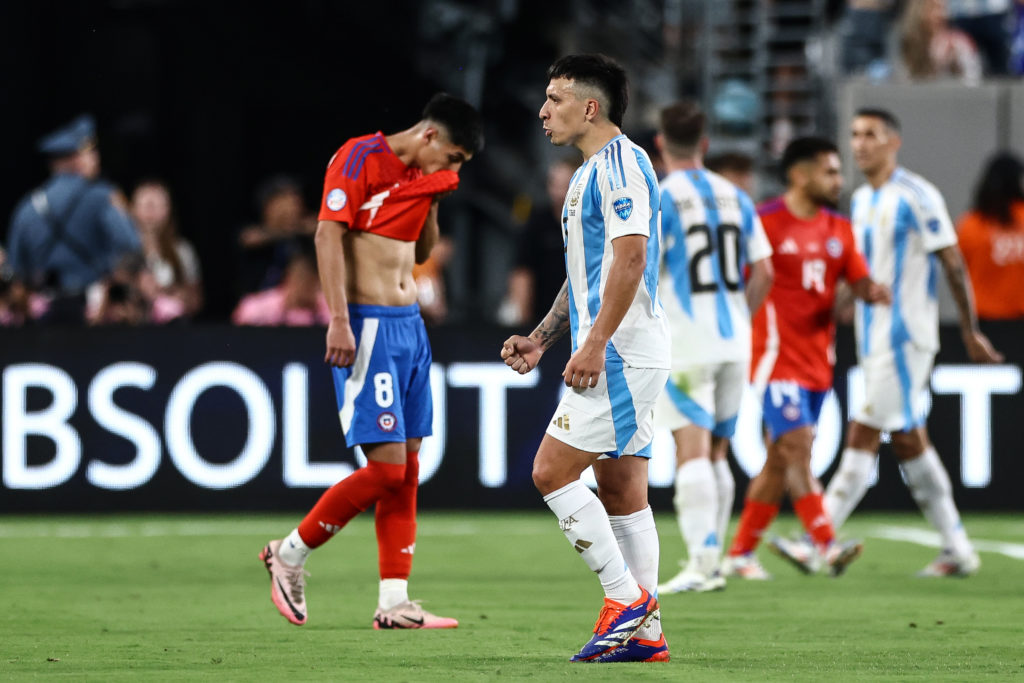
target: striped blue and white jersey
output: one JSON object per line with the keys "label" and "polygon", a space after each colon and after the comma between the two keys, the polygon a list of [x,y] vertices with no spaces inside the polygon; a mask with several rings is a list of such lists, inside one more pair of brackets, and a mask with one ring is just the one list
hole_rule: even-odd
{"label": "striped blue and white jersey", "polygon": [[671,328],[673,369],[724,362],[749,360],[751,353],[751,319],[745,295],[744,269],[746,265],[771,257],[772,250],[752,201],[747,194],[721,176],[703,169],[674,171],[662,180],[662,260],[659,290]]}
{"label": "striped blue and white jersey", "polygon": [[901,350],[908,341],[921,350],[935,352],[939,349],[937,285],[940,265],[934,252],[957,243],[957,237],[943,198],[937,189],[926,179],[898,166],[891,177],[876,190],[866,183],[857,189],[852,198],[851,213],[858,250],[864,255],[874,280],[891,288],[893,300],[892,306],[857,303],[855,321],[858,355],[862,357]]}
{"label": "striped blue and white jersey", "polygon": [[669,332],[657,293],[660,244],[660,200],[656,175],[647,153],[622,134],[614,138],[582,165],[573,176],[562,212],[562,224],[568,285],[570,327],[574,352],[585,342],[600,309],[613,256],[613,239],[627,235],[647,236],[647,260],[643,276],[629,308],[609,342],[606,357],[610,359],[620,359],[627,365],[638,368],[669,369]]}

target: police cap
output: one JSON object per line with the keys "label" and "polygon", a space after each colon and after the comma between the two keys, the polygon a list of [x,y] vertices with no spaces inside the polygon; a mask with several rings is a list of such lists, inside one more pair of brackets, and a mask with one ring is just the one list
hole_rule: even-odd
{"label": "police cap", "polygon": [[40,139],[38,143],[38,150],[47,156],[57,158],[74,154],[94,144],[96,136],[95,122],[92,116],[88,114],[84,114]]}

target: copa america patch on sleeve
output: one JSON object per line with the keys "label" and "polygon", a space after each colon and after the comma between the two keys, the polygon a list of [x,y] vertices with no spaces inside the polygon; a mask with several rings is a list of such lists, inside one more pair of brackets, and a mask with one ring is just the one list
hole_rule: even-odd
{"label": "copa america patch on sleeve", "polygon": [[341,188],[334,188],[327,194],[326,204],[329,210],[334,211],[340,211],[347,203],[347,195]]}
{"label": "copa america patch on sleeve", "polygon": [[633,202],[631,198],[625,197],[620,197],[613,202],[613,209],[620,219],[624,221],[630,217],[633,206]]}

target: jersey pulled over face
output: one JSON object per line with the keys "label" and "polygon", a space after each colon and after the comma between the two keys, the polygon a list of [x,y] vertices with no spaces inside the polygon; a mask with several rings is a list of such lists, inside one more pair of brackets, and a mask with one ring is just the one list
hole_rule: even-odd
{"label": "jersey pulled over face", "polygon": [[662,262],[659,293],[664,305],[672,333],[672,361],[674,369],[714,363],[750,360],[750,315],[745,296],[744,272],[747,265],[771,256],[772,250],[751,200],[743,191],[717,174],[701,169],[675,171],[662,180]]}
{"label": "jersey pulled over face", "polygon": [[789,381],[811,391],[824,391],[832,386],[834,358],[834,326],[833,310],[837,282],[841,278],[852,284],[869,275],[862,255],[858,254],[849,220],[824,208],[812,219],[804,220],[793,215],[780,197],[758,207],[758,212],[773,250],[772,263],[776,275],[770,293],[753,321],[752,364],[752,379],[755,386],[763,388],[769,381]]}
{"label": "jersey pulled over face", "polygon": [[657,295],[659,252],[659,215],[660,199],[656,176],[647,154],[623,135],[618,135],[584,163],[573,176],[562,210],[562,228],[566,254],[571,336],[574,351],[584,343],[599,313],[614,252],[613,239],[627,235],[642,235],[648,238],[645,270],[630,306],[608,345],[607,356],[612,359],[617,355],[628,365],[638,368],[669,368],[669,339],[667,323]]}
{"label": "jersey pulled over face", "polygon": [[404,164],[393,152],[382,133],[349,139],[330,160],[325,177],[323,196],[318,219],[346,223],[350,230],[364,231],[403,241],[417,241],[434,197],[458,188],[458,175],[452,170],[441,170],[426,175],[418,168]]}
{"label": "jersey pulled over face", "polygon": [[933,252],[957,243],[957,237],[942,197],[936,188],[923,178],[899,166],[887,181],[875,191],[868,183],[858,188],[852,197],[851,210],[857,245],[866,258],[873,279],[890,287],[893,301],[891,306],[871,305],[858,302],[855,320],[858,353],[860,357],[897,351],[908,341],[923,351],[937,352],[939,346],[937,284],[939,264]]}

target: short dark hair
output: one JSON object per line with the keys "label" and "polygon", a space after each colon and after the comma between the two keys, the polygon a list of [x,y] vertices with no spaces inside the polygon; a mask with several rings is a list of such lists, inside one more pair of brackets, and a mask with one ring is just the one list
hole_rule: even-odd
{"label": "short dark hair", "polygon": [[300,182],[295,178],[286,174],[277,174],[263,181],[256,190],[256,201],[259,209],[262,210],[273,200],[280,196],[288,194],[294,194],[302,197],[303,191]]}
{"label": "short dark hair", "polygon": [[547,80],[563,78],[597,89],[607,99],[607,110],[604,114],[610,122],[617,126],[621,127],[624,115],[628,105],[629,95],[628,79],[624,68],[611,58],[600,54],[567,55],[555,61],[547,70]]}
{"label": "short dark hair", "polygon": [[792,167],[801,162],[816,160],[820,154],[829,153],[838,153],[838,146],[833,142],[825,138],[810,136],[793,139],[785,148],[780,163],[780,169],[783,181],[788,181],[788,174]]}
{"label": "short dark hair", "polygon": [[704,132],[706,116],[701,108],[695,101],[681,101],[661,109],[659,116],[660,122],[659,127],[666,143],[671,147],[682,150],[693,150],[700,140]]}
{"label": "short dark hair", "polygon": [[423,109],[422,120],[430,120],[443,126],[452,143],[460,147],[470,154],[475,155],[484,147],[483,123],[479,112],[468,102],[442,92],[434,95]]}
{"label": "short dark hair", "polygon": [[750,155],[737,151],[728,151],[706,156],[704,160],[704,165],[707,169],[717,173],[732,171],[739,173],[748,173],[752,171],[754,166],[754,159]]}
{"label": "short dark hair", "polygon": [[865,107],[858,109],[855,113],[855,117],[871,117],[879,119],[883,121],[887,127],[898,134],[901,133],[901,125],[897,117],[890,111],[885,109],[873,107]]}

